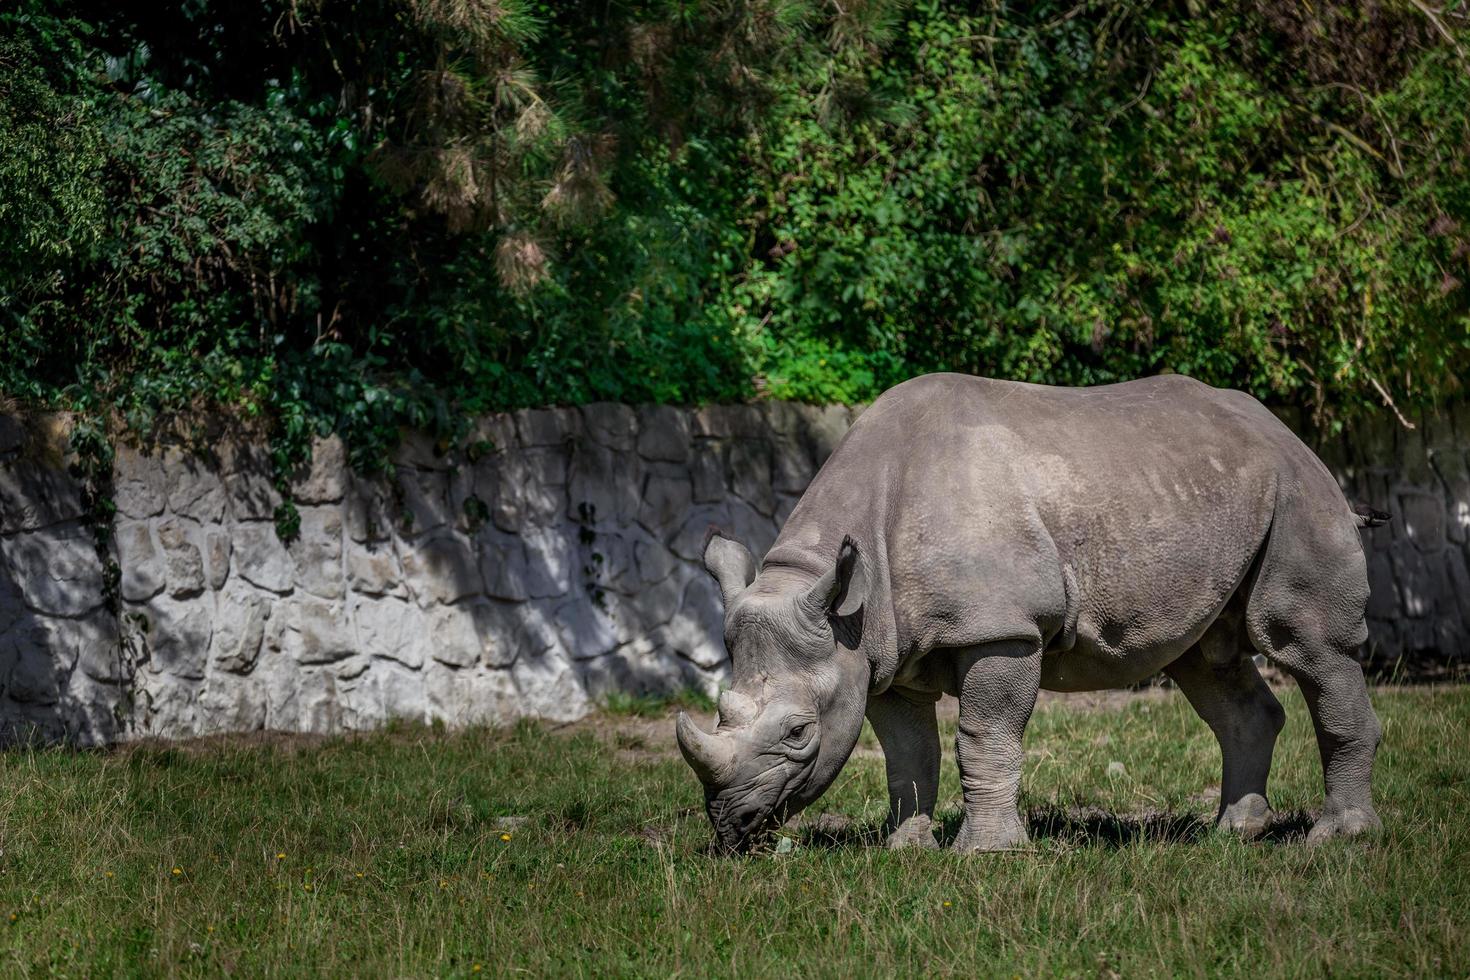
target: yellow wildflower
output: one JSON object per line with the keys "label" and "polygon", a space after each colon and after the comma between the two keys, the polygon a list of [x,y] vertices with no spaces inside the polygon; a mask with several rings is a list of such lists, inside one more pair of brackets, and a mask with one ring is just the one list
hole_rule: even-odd
{"label": "yellow wildflower", "polygon": [[508,842],[512,839],[512,835],[509,833],[502,833],[499,838],[504,842]]}

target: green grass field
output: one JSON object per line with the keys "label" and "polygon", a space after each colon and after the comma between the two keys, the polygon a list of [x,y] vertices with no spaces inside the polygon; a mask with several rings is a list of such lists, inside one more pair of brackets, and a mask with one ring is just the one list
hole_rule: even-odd
{"label": "green grass field", "polygon": [[[557,730],[535,726],[451,733],[409,728],[349,739],[235,738],[176,746],[140,745],[107,752],[13,751],[0,755],[4,792],[0,800],[0,975],[451,976],[491,975],[708,976],[1056,975],[1113,977],[1199,975],[1465,976],[1470,973],[1470,688],[1376,690],[1385,736],[1376,783],[1384,837],[1307,849],[1300,838],[1320,794],[1320,773],[1305,707],[1293,688],[1281,694],[1290,716],[1278,750],[1271,793],[1282,819],[1271,840],[1248,845],[1209,830],[1219,766],[1214,740],[1176,692],[1091,704],[1049,699],[1031,722],[1024,792],[1035,842],[1030,852],[977,856],[887,851],[871,846],[884,809],[882,763],[869,736],[832,790],[793,831],[794,851],[745,859],[711,858],[698,785],[673,751],[670,720],[637,710]],[[958,780],[948,757],[941,801],[950,834],[958,821]]]}

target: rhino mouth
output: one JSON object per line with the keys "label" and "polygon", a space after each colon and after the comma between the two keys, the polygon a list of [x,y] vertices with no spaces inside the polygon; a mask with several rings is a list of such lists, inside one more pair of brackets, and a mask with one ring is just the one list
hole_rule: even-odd
{"label": "rhino mouth", "polygon": [[774,833],[800,807],[793,807],[793,788],[810,772],[810,766],[804,766],[800,772],[781,778],[781,774],[767,774],[766,780],[758,780],[752,785],[722,792],[706,791],[706,810],[715,831],[714,850],[725,854],[745,854],[761,850],[771,843]]}

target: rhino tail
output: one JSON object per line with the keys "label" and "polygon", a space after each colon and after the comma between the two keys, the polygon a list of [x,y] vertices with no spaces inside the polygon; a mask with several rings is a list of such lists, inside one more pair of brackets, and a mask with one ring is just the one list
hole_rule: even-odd
{"label": "rhino tail", "polygon": [[1391,517],[1389,512],[1376,509],[1362,503],[1352,503],[1352,511],[1359,527],[1375,527],[1387,524]]}

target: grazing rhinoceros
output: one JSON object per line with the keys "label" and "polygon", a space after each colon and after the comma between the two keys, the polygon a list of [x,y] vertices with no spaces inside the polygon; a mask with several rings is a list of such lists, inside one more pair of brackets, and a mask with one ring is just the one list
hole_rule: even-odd
{"label": "grazing rhinoceros", "polygon": [[1306,446],[1254,398],[1175,375],[1074,390],[939,373],[888,390],[861,415],[806,492],[759,568],[747,548],[712,531],[703,558],[722,591],[734,684],[720,697],[718,727],[708,735],[683,714],[676,723],[679,748],[703,784],[718,844],[739,851],[826,791],[852,752],[866,713],[887,758],[890,845],[937,846],[933,831],[940,751],[934,704],[943,692],[959,698],[958,754],[965,818],[953,846],[963,850],[1011,849],[1028,841],[1017,807],[1024,731],[1039,690],[1078,691],[1129,686],[1163,669],[1217,735],[1224,760],[1218,825],[1250,836],[1268,823],[1267,776],[1284,712],[1258,673],[1251,654],[1261,651],[1297,679],[1310,708],[1325,773],[1326,802],[1310,841],[1378,828],[1369,782],[1380,731],[1354,651],[1365,638],[1366,575],[1358,529],[1385,516],[1351,509],[1331,474]]}

